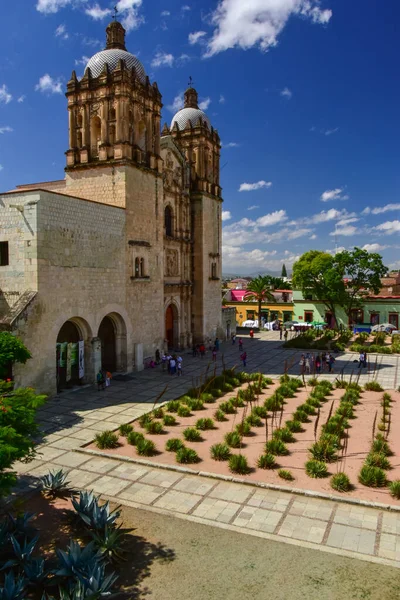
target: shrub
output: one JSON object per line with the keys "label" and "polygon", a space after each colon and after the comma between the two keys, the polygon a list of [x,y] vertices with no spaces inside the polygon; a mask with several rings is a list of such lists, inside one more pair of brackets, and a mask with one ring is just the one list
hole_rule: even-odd
{"label": "shrub", "polygon": [[236,408],[245,406],[245,404],[242,398],[238,397],[234,397],[230,399],[229,402],[231,404]]}
{"label": "shrub", "polygon": [[177,424],[177,422],[174,416],[172,415],[165,415],[163,418],[163,422],[165,426],[173,426]]}
{"label": "shrub", "polygon": [[299,433],[303,431],[302,425],[300,421],[296,420],[287,420],[285,424],[285,428],[294,433]]}
{"label": "shrub", "polygon": [[220,404],[219,410],[226,414],[234,414],[237,412],[235,407],[231,401],[229,401]]}
{"label": "shrub", "polygon": [[184,443],[178,438],[171,438],[166,442],[165,449],[168,451],[175,452],[179,450],[184,447]]}
{"label": "shrub", "polygon": [[152,412],[153,417],[156,418],[163,418],[164,414],[164,412],[163,408],[159,407],[157,408],[155,408]]}
{"label": "shrub", "polygon": [[309,378],[307,382],[310,386],[315,387],[318,383],[318,379],[316,377],[313,377]]}
{"label": "shrub", "polygon": [[193,427],[188,427],[183,431],[183,435],[185,439],[185,440],[193,442],[201,441],[202,440],[200,432],[195,428]]}
{"label": "shrub", "polygon": [[103,449],[110,449],[117,448],[119,445],[118,439],[118,435],[112,431],[108,430],[101,433],[97,433],[95,437],[95,443],[98,448]]}
{"label": "shrub", "polygon": [[391,494],[393,498],[400,499],[400,480],[394,480],[396,481],[392,481],[389,485],[390,494]]}
{"label": "shrub", "polygon": [[293,414],[293,419],[302,423],[304,423],[311,422],[307,413],[300,409],[297,409]]}
{"label": "shrub", "polygon": [[214,403],[215,401],[215,400],[214,396],[210,393],[202,393],[200,397],[201,401],[205,403]]}
{"label": "shrub", "polygon": [[233,431],[226,434],[224,439],[227,445],[233,448],[239,448],[241,445],[241,438],[237,431]]}
{"label": "shrub", "polygon": [[307,414],[308,415],[315,415],[316,413],[316,411],[314,407],[309,404],[303,403],[305,404],[300,405],[297,410],[299,410]]}
{"label": "shrub", "polygon": [[59,494],[63,491],[65,491],[69,484],[66,480],[68,474],[61,469],[56,472],[50,472],[40,478],[42,483],[42,487],[45,493],[54,497]]}
{"label": "shrub", "polygon": [[229,459],[229,468],[231,472],[241,474],[243,475],[249,473],[250,470],[247,461],[246,457],[240,454],[232,454]]}
{"label": "shrub", "polygon": [[287,448],[285,444],[282,440],[273,439],[268,441],[265,446],[265,449],[267,453],[272,453],[272,454],[281,456],[289,454],[289,450]]}
{"label": "shrub", "polygon": [[340,448],[341,444],[340,442],[341,438],[337,433],[322,433],[319,439],[319,442],[327,444],[331,446],[335,449],[337,450]]}
{"label": "shrub", "polygon": [[177,412],[181,404],[179,400],[172,400],[168,402],[166,406],[167,406],[167,411],[170,412]]}
{"label": "shrub", "polygon": [[323,478],[328,475],[328,471],[325,462],[320,461],[312,459],[306,462],[305,466],[306,474],[312,478]]}
{"label": "shrub", "polygon": [[138,442],[143,440],[145,439],[143,433],[135,431],[131,431],[127,436],[127,442],[131,445],[132,445],[136,446]]}
{"label": "shrub", "polygon": [[364,465],[361,469],[358,478],[359,482],[364,485],[368,487],[384,487],[387,483],[385,471],[384,471],[378,467]]}
{"label": "shrub", "polygon": [[276,429],[273,433],[273,438],[277,440],[280,440],[286,443],[292,443],[296,441],[290,429],[284,428],[280,428],[282,429]]}
{"label": "shrub", "polygon": [[287,384],[284,384],[280,386],[279,391],[281,395],[285,398],[291,398],[295,397],[295,394],[291,386]]}
{"label": "shrub", "polygon": [[265,453],[259,457],[257,462],[257,466],[262,469],[273,469],[276,465],[275,457],[276,456],[271,453]]}
{"label": "shrub", "polygon": [[140,439],[142,440],[137,441],[136,446],[137,451],[139,455],[144,456],[151,456],[155,454],[156,450],[155,443],[150,440],[144,439]]}
{"label": "shrub", "polygon": [[213,445],[210,450],[211,456],[214,460],[219,461],[224,461],[228,460],[231,455],[230,449],[228,445],[223,443],[219,443]]}
{"label": "shrub", "polygon": [[337,410],[336,409],[336,414],[343,416],[347,418],[352,418],[353,416],[354,409],[353,408],[353,404],[350,402],[341,402],[341,403]]}
{"label": "shrub", "polygon": [[187,417],[191,416],[191,411],[189,407],[184,405],[180,405],[177,410],[177,413],[179,417]]}
{"label": "shrub", "polygon": [[391,467],[390,463],[388,459],[384,454],[380,453],[370,452],[366,458],[365,463],[365,465],[374,467],[378,467],[384,470],[387,470],[391,468]]}
{"label": "shrub", "polygon": [[214,414],[214,418],[219,422],[226,421],[225,413],[220,409],[217,409]]}
{"label": "shrub", "polygon": [[261,406],[257,406],[252,409],[252,414],[264,419],[267,418],[267,410],[265,407]]}
{"label": "shrub", "polygon": [[237,425],[236,424],[236,429],[237,433],[241,436],[249,436],[251,433],[251,424],[246,421],[242,421],[242,422]]}
{"label": "shrub", "polygon": [[146,413],[139,418],[139,423],[141,427],[146,428],[147,424],[151,422],[152,421],[152,417],[150,413]]}
{"label": "shrub", "polygon": [[394,453],[391,450],[389,445],[382,436],[377,436],[372,445],[371,452],[375,453],[379,453],[385,456],[390,456]]}
{"label": "shrub", "polygon": [[216,399],[224,395],[224,392],[220,389],[215,389],[211,390],[211,393],[215,399]]}
{"label": "shrub", "polygon": [[232,385],[226,382],[227,383],[224,383],[222,387],[223,387],[223,391],[227,393],[230,392],[232,392],[234,388],[233,387]]}
{"label": "shrub", "polygon": [[263,422],[261,418],[257,415],[252,412],[247,418],[246,416],[246,421],[250,426],[255,427],[261,427],[263,426]]}
{"label": "shrub", "polygon": [[127,437],[129,433],[131,433],[133,430],[133,426],[130,424],[122,424],[121,426],[120,424],[119,431],[120,435],[124,437]]}
{"label": "shrub", "polygon": [[292,481],[294,480],[294,476],[292,474],[289,470],[281,469],[279,469],[278,472],[278,476],[283,479],[287,481]]}
{"label": "shrub", "polygon": [[196,451],[189,448],[184,447],[179,449],[176,453],[176,459],[178,463],[185,464],[197,463],[200,459]]}
{"label": "shrub", "polygon": [[148,423],[147,422],[146,429],[147,433],[150,434],[159,434],[163,433],[163,424],[157,421],[152,421]]}
{"label": "shrub", "polygon": [[350,490],[351,486],[349,478],[345,473],[341,472],[335,474],[331,477],[330,484],[333,489],[339,492],[346,492]]}
{"label": "shrub", "polygon": [[305,404],[310,406],[314,408],[318,408],[321,406],[321,402],[320,401],[317,397],[313,396],[310,396],[306,401],[306,403]]}
{"label": "shrub", "polygon": [[331,462],[337,459],[336,448],[326,440],[319,440],[312,445],[309,449],[310,453],[315,460],[322,462]]}
{"label": "shrub", "polygon": [[214,423],[213,419],[209,418],[202,418],[197,420],[196,424],[196,428],[200,430],[209,430],[214,428]]}
{"label": "shrub", "polygon": [[357,390],[348,386],[346,391],[341,400],[341,402],[345,402],[350,403],[354,405],[358,404],[358,401],[360,396],[360,392]]}
{"label": "shrub", "polygon": [[383,389],[381,385],[376,381],[370,381],[364,385],[364,389],[368,391],[374,391],[379,392],[383,391]]}
{"label": "shrub", "polygon": [[281,409],[283,402],[284,404],[284,399],[275,393],[274,395],[264,401],[264,406],[267,410],[268,411],[277,411]]}
{"label": "shrub", "polygon": [[189,399],[191,400],[186,403],[189,408],[194,411],[203,410],[204,410],[204,404],[202,400],[200,399]]}

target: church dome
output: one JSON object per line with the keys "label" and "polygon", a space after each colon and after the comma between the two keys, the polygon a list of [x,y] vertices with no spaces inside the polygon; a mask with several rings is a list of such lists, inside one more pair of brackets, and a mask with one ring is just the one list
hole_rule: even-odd
{"label": "church dome", "polygon": [[181,130],[185,129],[189,121],[193,127],[197,125],[200,119],[207,123],[208,127],[211,128],[211,124],[209,119],[203,111],[198,108],[190,107],[185,107],[177,112],[173,118],[171,122],[171,130],[176,122]]}
{"label": "church dome", "polygon": [[144,84],[146,80],[146,74],[143,66],[139,60],[132,54],[125,50],[117,48],[113,48],[111,49],[106,49],[97,53],[89,59],[85,69],[90,68],[92,77],[98,77],[101,73],[105,64],[107,64],[110,72],[114,71],[116,68],[119,60],[123,61],[128,69],[135,68],[139,80]]}

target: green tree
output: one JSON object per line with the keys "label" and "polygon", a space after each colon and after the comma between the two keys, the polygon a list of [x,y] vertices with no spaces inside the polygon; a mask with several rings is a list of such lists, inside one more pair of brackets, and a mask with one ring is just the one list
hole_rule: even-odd
{"label": "green tree", "polygon": [[282,265],[281,278],[287,278],[287,272],[285,264]]}
{"label": "green tree", "polygon": [[261,327],[261,313],[262,303],[267,301],[274,302],[275,299],[271,291],[271,278],[268,276],[262,276],[260,275],[252,280],[248,285],[246,293],[244,295],[244,299],[247,301],[256,301],[258,304],[258,313],[259,327]]}
{"label": "green tree", "polygon": [[15,363],[15,362],[24,363],[32,356],[24,345],[21,340],[9,332],[5,331],[0,333],[0,378],[4,378],[7,372],[9,365]]}

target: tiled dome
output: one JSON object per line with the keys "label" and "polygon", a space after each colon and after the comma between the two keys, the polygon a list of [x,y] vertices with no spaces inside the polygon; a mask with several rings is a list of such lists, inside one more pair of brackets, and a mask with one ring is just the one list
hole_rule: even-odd
{"label": "tiled dome", "polygon": [[185,107],[176,113],[171,122],[171,130],[176,122],[181,130],[185,129],[190,119],[192,126],[196,126],[198,123],[200,118],[207,123],[208,127],[211,128],[211,124],[209,119],[203,111],[198,108],[189,107]]}
{"label": "tiled dome", "polygon": [[140,81],[144,84],[146,80],[146,74],[143,66],[139,60],[132,54],[124,50],[116,48],[111,49],[106,49],[95,54],[88,62],[85,69],[90,68],[92,77],[98,77],[101,73],[106,63],[111,73],[117,68],[118,61],[122,59],[128,69],[135,68]]}

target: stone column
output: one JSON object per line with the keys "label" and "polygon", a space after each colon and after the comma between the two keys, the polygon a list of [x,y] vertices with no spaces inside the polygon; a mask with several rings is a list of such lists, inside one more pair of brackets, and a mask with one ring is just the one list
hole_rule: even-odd
{"label": "stone column", "polygon": [[120,333],[116,335],[116,370],[124,373],[127,369],[126,344],[126,334]]}
{"label": "stone column", "polygon": [[103,144],[107,144],[108,142],[108,132],[107,107],[107,101],[104,101],[101,106],[101,143]]}
{"label": "stone column", "polygon": [[76,142],[76,138],[75,117],[75,112],[73,108],[69,108],[69,148],[71,149],[75,148],[77,144]]}
{"label": "stone column", "polygon": [[153,143],[153,134],[152,136],[153,131],[152,124],[153,126],[152,118],[152,114],[150,110],[146,110],[146,149],[147,151],[152,153],[154,152]]}
{"label": "stone column", "polygon": [[117,99],[116,104],[116,143],[121,142],[121,110],[120,99]]}
{"label": "stone column", "polygon": [[82,143],[84,147],[88,147],[90,145],[88,141],[89,136],[90,132],[89,130],[88,115],[88,110],[86,105],[84,105],[82,110],[83,114],[82,123]]}
{"label": "stone column", "polygon": [[155,139],[155,143],[154,152],[158,157],[160,154],[160,117],[158,114],[155,118],[154,125],[155,133],[154,135]]}
{"label": "stone column", "polygon": [[101,368],[102,364],[101,347],[101,342],[100,338],[94,337],[91,342],[92,347],[91,358],[91,370],[94,376],[94,382],[98,372]]}

